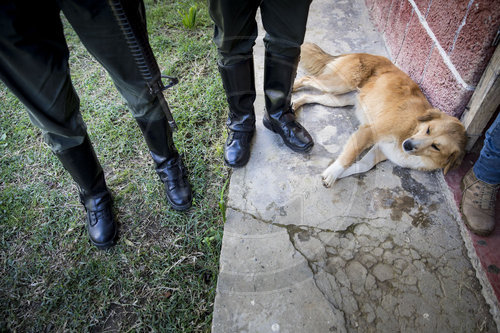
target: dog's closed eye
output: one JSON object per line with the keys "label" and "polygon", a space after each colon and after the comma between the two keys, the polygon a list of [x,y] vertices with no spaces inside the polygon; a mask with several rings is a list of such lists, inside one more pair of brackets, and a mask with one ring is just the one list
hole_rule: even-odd
{"label": "dog's closed eye", "polygon": [[430,127],[428,127],[426,133],[428,136],[430,133]]}
{"label": "dog's closed eye", "polygon": [[432,144],[431,147],[438,151],[440,151],[439,147],[435,144]]}

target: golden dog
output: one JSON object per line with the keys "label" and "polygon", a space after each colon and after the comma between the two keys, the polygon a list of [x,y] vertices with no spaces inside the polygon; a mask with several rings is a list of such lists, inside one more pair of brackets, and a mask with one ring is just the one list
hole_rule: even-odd
{"label": "golden dog", "polygon": [[[331,186],[337,179],[368,171],[376,164],[387,159],[400,166],[421,170],[431,170],[443,168],[445,174],[460,163],[464,154],[466,139],[465,129],[458,119],[432,107],[415,82],[385,57],[361,53],[333,56],[325,52],[315,44],[305,43],[301,49],[301,66],[310,74],[296,80],[293,87],[293,92],[306,87],[319,90],[323,94],[306,94],[293,101],[295,110],[308,103],[315,103],[335,107],[350,105],[356,105],[356,115],[361,124],[358,130],[352,134],[338,158],[322,174],[323,182],[326,187]],[[358,162],[354,163],[356,159],[362,152],[372,147]]]}

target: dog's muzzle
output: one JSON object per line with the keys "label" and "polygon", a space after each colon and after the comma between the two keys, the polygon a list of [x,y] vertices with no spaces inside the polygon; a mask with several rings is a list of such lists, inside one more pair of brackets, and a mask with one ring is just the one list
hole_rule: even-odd
{"label": "dog's muzzle", "polygon": [[416,150],[417,147],[411,139],[406,139],[402,144],[403,150],[408,153],[410,153]]}

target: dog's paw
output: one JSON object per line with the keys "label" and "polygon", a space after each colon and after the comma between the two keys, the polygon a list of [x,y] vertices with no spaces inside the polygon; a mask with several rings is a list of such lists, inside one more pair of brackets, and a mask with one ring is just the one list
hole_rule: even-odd
{"label": "dog's paw", "polygon": [[322,182],[324,187],[327,188],[331,187],[335,181],[337,179],[335,179],[331,176],[330,175],[326,176],[323,174],[321,175],[322,179]]}
{"label": "dog's paw", "polygon": [[328,187],[332,186],[345,169],[345,168],[342,167],[338,161],[335,161],[334,163],[330,165],[327,169],[325,169],[321,175],[323,183],[324,186],[328,188]]}

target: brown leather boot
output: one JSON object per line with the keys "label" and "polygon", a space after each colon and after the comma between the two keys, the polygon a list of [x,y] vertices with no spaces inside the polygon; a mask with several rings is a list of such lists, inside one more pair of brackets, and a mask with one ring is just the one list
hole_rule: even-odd
{"label": "brown leather boot", "polygon": [[499,189],[500,185],[491,185],[478,179],[471,168],[463,178],[461,183],[462,195],[460,209],[464,221],[468,228],[477,235],[484,236],[491,234],[495,227],[495,207],[497,191]]}

